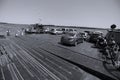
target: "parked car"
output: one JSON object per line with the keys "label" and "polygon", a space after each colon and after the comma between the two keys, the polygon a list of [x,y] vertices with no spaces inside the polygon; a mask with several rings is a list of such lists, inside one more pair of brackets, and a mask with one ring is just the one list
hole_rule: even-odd
{"label": "parked car", "polygon": [[0,35],[0,39],[2,39],[6,38],[5,35]]}
{"label": "parked car", "polygon": [[43,31],[45,33],[49,33],[50,31],[50,29],[48,28],[44,28]]}
{"label": "parked car", "polygon": [[77,32],[77,30],[76,29],[68,28],[63,28],[62,30],[64,34],[71,32]]}
{"label": "parked car", "polygon": [[92,42],[96,43],[99,36],[103,36],[103,33],[101,32],[96,31],[94,32],[90,35],[89,41]]}
{"label": "parked car", "polygon": [[57,35],[58,34],[62,34],[63,33],[62,29],[56,28],[52,28],[54,29],[51,29],[50,33],[53,34]]}
{"label": "parked car", "polygon": [[78,33],[76,32],[74,33],[68,33],[64,34],[61,38],[61,43],[64,44],[74,45],[75,46],[79,43],[83,43],[84,40],[82,35],[80,34],[82,33]]}

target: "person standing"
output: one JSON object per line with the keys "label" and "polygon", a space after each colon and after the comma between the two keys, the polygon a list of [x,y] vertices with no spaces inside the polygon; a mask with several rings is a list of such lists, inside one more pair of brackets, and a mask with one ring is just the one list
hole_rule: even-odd
{"label": "person standing", "polygon": [[6,31],[8,37],[9,35],[10,37],[10,30],[9,29]]}

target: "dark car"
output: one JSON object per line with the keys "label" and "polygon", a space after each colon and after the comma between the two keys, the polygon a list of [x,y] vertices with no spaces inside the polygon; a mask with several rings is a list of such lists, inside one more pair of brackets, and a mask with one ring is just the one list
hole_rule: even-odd
{"label": "dark car", "polygon": [[103,36],[103,33],[101,32],[93,32],[90,36],[89,41],[95,43],[96,43],[99,36]]}
{"label": "dark car", "polygon": [[5,39],[6,38],[5,35],[0,35],[0,39]]}
{"label": "dark car", "polygon": [[82,35],[80,34],[82,33],[76,33],[78,32],[74,33],[68,33],[62,36],[61,39],[61,43],[64,44],[74,45],[75,46],[79,43],[83,43],[84,40]]}

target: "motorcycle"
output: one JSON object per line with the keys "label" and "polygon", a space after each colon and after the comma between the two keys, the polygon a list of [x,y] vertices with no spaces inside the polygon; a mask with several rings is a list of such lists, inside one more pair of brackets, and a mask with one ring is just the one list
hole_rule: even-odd
{"label": "motorcycle", "polygon": [[103,49],[104,51],[105,60],[108,64],[108,58],[110,60],[112,65],[117,69],[120,69],[120,56],[119,47],[116,43],[114,46],[107,46]]}

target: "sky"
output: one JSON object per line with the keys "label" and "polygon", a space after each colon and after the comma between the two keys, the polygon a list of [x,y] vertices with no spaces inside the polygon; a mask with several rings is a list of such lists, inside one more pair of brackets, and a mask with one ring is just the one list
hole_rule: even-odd
{"label": "sky", "polygon": [[0,22],[16,23],[21,24],[32,24],[36,23],[45,24],[60,25],[77,26],[94,27],[103,27],[108,28],[111,26],[109,25],[116,24],[120,29],[120,0],[0,0]]}

